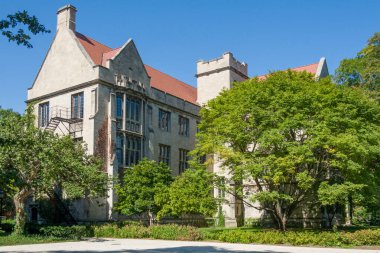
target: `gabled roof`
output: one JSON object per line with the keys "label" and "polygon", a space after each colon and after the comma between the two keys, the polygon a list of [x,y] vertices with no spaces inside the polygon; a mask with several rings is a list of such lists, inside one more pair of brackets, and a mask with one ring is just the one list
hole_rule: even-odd
{"label": "gabled roof", "polygon": [[[302,66],[301,66],[293,68],[290,68],[290,70],[300,72],[305,71],[315,75],[317,74],[317,70],[318,68],[319,62],[311,64]],[[269,74],[267,74],[263,75],[257,76],[259,80],[265,80]]]}
{"label": "gabled roof", "polygon": [[[151,78],[151,87],[155,88],[169,94],[194,104],[196,104],[197,96],[197,89],[179,80],[156,69],[147,65],[144,65],[146,69],[148,74]],[[95,65],[100,65],[107,68],[106,64],[107,60],[112,59],[119,51],[121,47],[113,49],[98,42],[91,38],[80,33],[76,32],[75,34],[77,38],[92,60]]]}
{"label": "gabled roof", "polygon": [[194,104],[196,104],[197,96],[197,89],[194,87],[187,84],[160,71],[145,64],[145,67],[147,71],[149,76],[151,76],[151,86],[155,88],[185,100]]}

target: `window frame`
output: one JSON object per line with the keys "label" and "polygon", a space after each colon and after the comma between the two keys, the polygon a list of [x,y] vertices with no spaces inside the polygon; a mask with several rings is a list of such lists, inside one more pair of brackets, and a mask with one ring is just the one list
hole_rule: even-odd
{"label": "window frame", "polygon": [[[71,95],[71,119],[83,119],[84,117],[84,91],[77,93]],[[75,100],[78,96],[78,102],[74,102],[77,100]],[[75,104],[76,103],[78,104]]]}
{"label": "window frame", "polygon": [[189,155],[188,157],[189,150],[183,149],[180,148],[179,151],[179,174],[181,174],[186,171],[189,167],[188,160],[189,162]]}
{"label": "window frame", "polygon": [[189,128],[190,122],[189,118],[179,115],[178,120],[179,131],[178,132],[179,135],[189,137]]}
{"label": "window frame", "polygon": [[38,106],[38,127],[42,128],[43,127],[47,127],[49,123],[50,119],[50,105],[49,101],[41,103]]}
{"label": "window frame", "polygon": [[[169,132],[170,132],[171,128],[171,112],[163,109],[159,108],[159,112],[158,123],[159,128],[164,131]],[[163,118],[166,114],[166,120]],[[166,125],[165,123],[164,121],[166,121]]]}
{"label": "window frame", "polygon": [[158,161],[167,164],[169,167],[170,165],[171,157],[171,147],[168,145],[163,144],[159,144],[159,154]]}

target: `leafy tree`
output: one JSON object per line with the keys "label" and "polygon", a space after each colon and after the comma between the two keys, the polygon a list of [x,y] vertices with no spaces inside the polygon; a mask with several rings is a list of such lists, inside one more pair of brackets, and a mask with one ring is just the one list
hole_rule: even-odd
{"label": "leafy tree", "polygon": [[355,58],[342,60],[339,66],[336,71],[335,76],[337,83],[349,86],[359,86],[372,91],[380,92],[380,33],[376,32],[368,41],[367,46],[360,51]]}
{"label": "leafy tree", "polygon": [[217,205],[216,201],[211,193],[214,188],[214,175],[202,167],[190,168],[176,178],[174,182],[170,185],[169,190],[164,192],[156,196],[156,202],[161,203],[163,207],[158,213],[157,217],[159,219],[167,215],[179,216],[186,214],[202,214],[206,216],[213,216],[216,211]]}
{"label": "leafy tree", "polygon": [[155,217],[162,207],[160,204],[156,203],[155,198],[157,195],[167,191],[169,186],[173,180],[170,169],[168,167],[165,163],[159,163],[145,159],[134,166],[124,171],[123,181],[116,186],[116,192],[118,197],[118,201],[115,205],[115,209],[121,213],[126,215],[130,215],[148,213],[149,217],[150,225],[152,225]]}
{"label": "leafy tree", "polygon": [[46,131],[36,128],[32,108],[32,106],[29,106],[24,117],[18,114],[8,110],[0,109],[0,168],[2,172],[2,178],[6,177],[8,180],[7,185],[11,187],[15,192],[13,199],[16,210],[16,233],[23,233],[26,219],[25,214],[25,202],[27,198],[33,195],[37,198],[42,198],[51,193],[58,188],[64,191],[68,197],[101,196],[105,196],[107,192],[108,176],[104,173],[100,172],[101,166],[101,161],[93,156],[86,154],[86,150],[81,143],[76,143],[68,136],[60,138]]}
{"label": "leafy tree", "polygon": [[[266,80],[251,79],[235,85],[232,89],[223,92],[200,110],[202,120],[199,126],[200,130],[196,150],[201,154],[215,154],[222,159],[223,166],[232,176],[232,180],[243,183],[237,191],[238,197],[244,200],[258,201],[260,205],[259,210],[266,210],[280,229],[285,230],[289,219],[296,209],[301,207],[307,201],[317,200],[317,192],[322,182],[339,184],[348,183],[352,186],[363,186],[363,189],[370,188],[379,172],[378,163],[380,147],[380,106],[360,89],[353,89],[333,84],[329,79],[315,80],[312,75],[305,72],[300,73],[289,71],[272,73]],[[249,180],[256,185],[255,193],[242,194],[244,185]],[[339,179],[331,182],[332,178]],[[324,195],[321,190],[320,197]]]}
{"label": "leafy tree", "polygon": [[8,41],[14,41],[19,45],[23,45],[29,48],[33,47],[30,42],[31,36],[25,33],[24,29],[20,28],[16,31],[14,31],[19,24],[25,25],[30,32],[34,35],[41,33],[50,33],[50,30],[46,29],[44,25],[40,24],[38,20],[35,16],[31,16],[25,11],[19,11],[12,15],[8,15],[6,19],[0,20],[0,30],[2,35],[8,38]]}

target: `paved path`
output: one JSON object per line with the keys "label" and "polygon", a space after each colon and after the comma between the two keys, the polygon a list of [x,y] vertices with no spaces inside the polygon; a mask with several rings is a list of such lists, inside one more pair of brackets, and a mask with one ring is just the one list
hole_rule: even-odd
{"label": "paved path", "polygon": [[85,241],[28,245],[0,247],[0,252],[49,252],[56,253],[79,252],[88,252],[90,253],[103,252],[122,253],[120,252],[133,253],[138,253],[142,252],[149,253],[178,253],[182,252],[207,253],[219,253],[236,252],[241,253],[245,252],[268,253],[336,253],[380,253],[380,250],[357,250],[347,249],[325,248],[292,247],[284,246],[255,245],[249,244],[232,244],[228,243],[175,241],[153,240],[123,239],[90,239]]}

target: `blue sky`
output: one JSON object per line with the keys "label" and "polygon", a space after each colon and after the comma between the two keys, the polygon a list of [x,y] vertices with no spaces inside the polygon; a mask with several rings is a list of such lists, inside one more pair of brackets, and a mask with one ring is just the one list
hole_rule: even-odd
{"label": "blue sky", "polygon": [[4,37],[0,37],[0,105],[4,108],[10,108],[19,112],[24,111],[27,88],[31,86],[51,42],[56,28],[56,12],[58,8],[69,3],[77,7],[77,31],[93,38],[111,47],[119,47],[130,38],[134,39],[144,62],[185,82],[195,86],[196,61],[200,59],[208,60],[218,57],[229,50],[237,59],[248,63],[250,76],[266,73],[270,70],[284,69],[316,62],[323,56],[327,58],[330,73],[332,74],[343,58],[353,57],[365,44],[368,38],[375,32],[380,30],[380,0],[318,0],[313,1],[299,0],[256,1],[250,0],[188,0],[178,1],[170,0],[106,1],[94,0],[90,1],[64,0],[25,1],[11,0],[1,0],[0,5],[0,19],[19,10],[26,10],[37,17],[53,33],[34,36],[31,41],[34,47],[30,49],[8,42]]}

